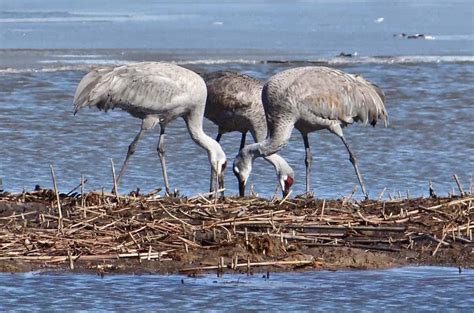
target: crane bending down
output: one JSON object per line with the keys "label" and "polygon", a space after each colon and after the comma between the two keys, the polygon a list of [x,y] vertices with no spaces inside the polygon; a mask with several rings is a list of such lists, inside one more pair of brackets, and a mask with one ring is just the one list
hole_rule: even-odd
{"label": "crane bending down", "polygon": [[164,181],[167,195],[170,195],[170,191],[166,168],[164,141],[165,129],[168,123],[179,117],[183,118],[192,139],[207,151],[211,166],[219,181],[219,185],[223,185],[223,177],[226,164],[226,157],[219,143],[205,134],[202,127],[207,91],[205,83],[199,75],[189,70],[173,64],[153,62],[144,62],[115,67],[105,67],[94,69],[85,76],[78,85],[74,98],[75,114],[82,108],[95,106],[99,109],[106,111],[110,109],[119,108],[142,120],[141,129],[129,146],[128,151],[117,181],[120,185],[131,155],[135,152],[137,144],[145,131],[152,129],[159,123],[161,128],[158,146],[158,153],[162,168]]}
{"label": "crane bending down", "polygon": [[387,125],[388,115],[384,106],[385,96],[381,89],[360,76],[348,74],[338,70],[325,67],[300,67],[281,72],[271,77],[263,87],[262,98],[268,125],[268,136],[263,142],[246,146],[240,152],[234,162],[233,171],[240,181],[245,182],[252,168],[252,163],[255,158],[271,155],[287,145],[294,127],[300,131],[303,137],[305,147],[306,181],[307,194],[311,192],[311,185],[310,181],[312,157],[308,139],[308,133],[324,129],[328,130],[341,138],[348,152],[363,192],[368,199],[368,195],[359,171],[357,159],[343,136],[342,128],[354,122],[370,123],[374,127],[379,119]]}
{"label": "crane bending down", "polygon": [[[264,110],[261,99],[261,93],[263,85],[260,81],[249,76],[229,71],[220,71],[202,75],[207,85],[208,94],[204,116],[218,126],[218,133],[216,141],[219,142],[223,134],[228,132],[237,131],[242,133],[241,142],[239,150],[243,148],[245,144],[247,132],[250,132],[255,142],[261,142],[267,137],[267,126]],[[283,158],[276,154],[264,158],[274,166],[280,186],[284,197],[288,194],[293,182],[294,173],[292,169]],[[239,179],[239,192],[240,196],[244,196],[245,192],[245,186]],[[211,186],[214,181],[211,174]]]}

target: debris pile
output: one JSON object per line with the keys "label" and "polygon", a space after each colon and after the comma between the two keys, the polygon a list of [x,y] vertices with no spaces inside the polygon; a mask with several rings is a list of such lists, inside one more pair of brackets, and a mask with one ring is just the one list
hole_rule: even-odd
{"label": "debris pile", "polygon": [[[159,197],[155,194],[122,196],[100,192],[68,195],[60,195],[51,189],[16,194],[0,193],[0,270],[11,270],[14,263],[31,264],[31,269],[50,268],[103,268],[107,262],[117,264],[115,268],[139,268],[144,262],[153,263],[152,272],[197,272],[206,270],[231,271],[250,271],[252,267],[260,266],[284,268],[332,268],[327,253],[341,251],[339,258],[346,257],[352,253],[389,255],[392,261],[387,266],[398,264],[430,264],[474,267],[473,239],[474,219],[473,196],[442,198],[394,199],[388,201],[369,200],[358,202],[352,199],[320,200],[309,198],[280,199],[271,201],[258,198],[232,198],[210,199],[201,195],[191,198]],[[344,265],[343,266],[365,268],[370,265]],[[128,260],[127,266],[120,264],[120,260]]]}

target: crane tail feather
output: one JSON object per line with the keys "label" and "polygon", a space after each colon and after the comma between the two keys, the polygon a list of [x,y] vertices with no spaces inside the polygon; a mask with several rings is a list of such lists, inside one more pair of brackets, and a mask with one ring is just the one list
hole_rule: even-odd
{"label": "crane tail feather", "polygon": [[74,107],[74,115],[82,108],[87,106],[89,107],[97,105],[101,100],[101,96],[98,97],[94,95],[96,89],[102,82],[105,75],[111,72],[114,69],[110,67],[100,67],[93,70],[84,76],[77,87],[73,103]]}

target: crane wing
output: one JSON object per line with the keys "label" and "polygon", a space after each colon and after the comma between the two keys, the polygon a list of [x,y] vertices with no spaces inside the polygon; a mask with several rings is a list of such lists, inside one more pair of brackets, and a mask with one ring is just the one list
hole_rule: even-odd
{"label": "crane wing", "polygon": [[220,71],[203,75],[208,91],[208,95],[206,109],[215,109],[230,111],[251,106],[256,101],[261,101],[261,97],[260,95],[262,86],[261,82],[249,76],[233,72],[225,71]]}
{"label": "crane wing", "polygon": [[354,122],[370,123],[373,127],[379,119],[387,123],[388,115],[384,106],[385,98],[383,91],[377,86],[364,79],[362,76],[348,74],[338,70],[322,67],[315,70],[303,72],[299,78],[288,89],[296,88],[299,92],[298,97],[309,109],[315,115],[324,118],[340,121],[349,124]]}
{"label": "crane wing", "polygon": [[173,78],[170,77],[173,72],[159,63],[136,63],[138,64],[127,65],[115,68],[100,68],[92,71],[83,78],[77,89],[74,102],[76,111],[85,106],[95,106],[104,111],[118,107],[128,111],[133,115],[140,115],[157,109],[157,104],[161,108],[186,96],[184,92],[186,89],[186,78],[177,79],[175,74]]}

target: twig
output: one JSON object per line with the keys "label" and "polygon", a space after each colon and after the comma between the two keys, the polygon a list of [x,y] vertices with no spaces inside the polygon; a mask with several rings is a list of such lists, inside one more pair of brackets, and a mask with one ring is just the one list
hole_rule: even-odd
{"label": "twig", "polygon": [[85,201],[84,186],[85,182],[84,177],[84,175],[81,175],[81,206],[83,209],[83,218],[87,218],[87,214],[85,208]]}
{"label": "twig", "polygon": [[112,158],[110,159],[111,165],[112,174],[113,182],[113,191],[116,197],[117,201],[119,201],[118,189],[117,184],[115,172],[114,163]]}
{"label": "twig", "polygon": [[163,210],[171,217],[176,220],[181,222],[183,224],[191,228],[192,230],[194,227],[194,226],[184,221],[185,220],[180,219],[172,214],[166,209],[162,203],[159,203]]}
{"label": "twig", "polygon": [[[195,196],[190,197],[187,199],[191,201],[194,200],[205,197],[204,198],[215,195],[216,191],[218,193],[224,192],[225,190],[225,188],[222,188],[215,191],[204,193],[199,193]],[[213,203],[209,201],[210,200],[207,200],[211,203]]]}
{"label": "twig", "polygon": [[288,199],[291,194],[293,190],[290,190],[286,196],[279,202],[279,205],[281,205]]}
{"label": "twig", "polygon": [[460,196],[464,196],[465,194],[464,190],[463,189],[461,184],[460,183],[458,178],[456,174],[453,174],[454,179],[457,185],[458,189],[460,193]]}
{"label": "twig", "polygon": [[83,187],[84,184],[87,183],[87,180],[84,181],[82,178],[82,175],[81,177],[81,183],[76,186],[67,193],[66,196],[70,196],[73,192],[77,190],[78,188]]}
{"label": "twig", "polygon": [[[433,252],[432,256],[435,256],[438,250],[442,244],[445,244],[444,239],[446,238],[447,234],[446,232],[440,241]],[[435,237],[434,239],[436,239]]]}
{"label": "twig", "polygon": [[324,200],[323,199],[323,203],[321,211],[320,220],[321,221],[322,221],[324,213],[326,201]]}
{"label": "twig", "polygon": [[60,198],[57,186],[54,169],[52,165],[50,165],[51,173],[53,182],[54,190],[56,196],[58,211],[59,218],[58,219],[58,230],[62,231],[63,227],[63,222],[62,220],[63,218],[61,205]]}

